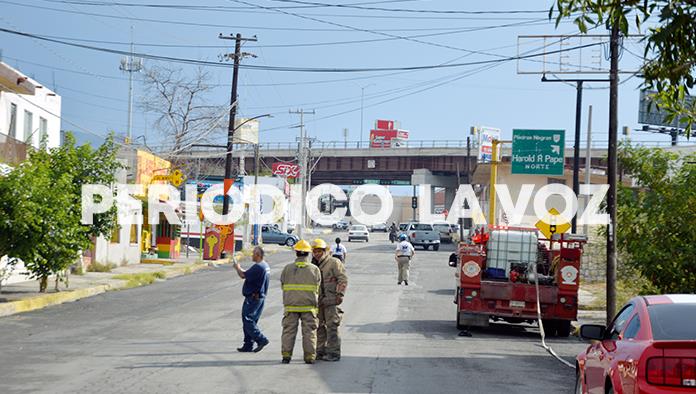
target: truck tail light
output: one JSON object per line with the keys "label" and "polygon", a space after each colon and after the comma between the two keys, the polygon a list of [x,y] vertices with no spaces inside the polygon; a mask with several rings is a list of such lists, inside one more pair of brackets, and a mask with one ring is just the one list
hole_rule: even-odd
{"label": "truck tail light", "polygon": [[646,374],[648,383],[655,385],[683,386],[686,387],[696,387],[696,359],[686,358],[674,358],[656,357],[648,360]]}

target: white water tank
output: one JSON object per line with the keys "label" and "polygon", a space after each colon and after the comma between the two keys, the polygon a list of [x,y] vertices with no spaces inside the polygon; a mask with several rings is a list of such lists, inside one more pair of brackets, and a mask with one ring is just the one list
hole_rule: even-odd
{"label": "white water tank", "polygon": [[505,278],[509,277],[511,263],[528,263],[537,261],[538,243],[538,235],[536,231],[504,230],[496,230],[491,231],[487,247],[487,268],[496,268],[505,270]]}

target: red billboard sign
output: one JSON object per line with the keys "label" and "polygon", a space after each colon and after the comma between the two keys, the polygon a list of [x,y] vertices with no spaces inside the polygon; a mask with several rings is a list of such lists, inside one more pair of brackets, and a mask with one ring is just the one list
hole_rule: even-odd
{"label": "red billboard sign", "polygon": [[300,171],[300,167],[299,165],[287,162],[276,162],[272,164],[272,174],[287,178],[295,178],[299,177]]}
{"label": "red billboard sign", "polygon": [[370,131],[370,148],[387,148],[398,147],[404,145],[409,136],[409,132],[404,130],[399,130],[399,122],[391,120],[377,120],[375,123],[375,129]]}

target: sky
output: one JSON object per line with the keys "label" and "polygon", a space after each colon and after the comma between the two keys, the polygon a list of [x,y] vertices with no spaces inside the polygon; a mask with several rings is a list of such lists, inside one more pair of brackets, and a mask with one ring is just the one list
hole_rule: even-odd
{"label": "sky", "polygon": [[[540,56],[526,61],[499,60],[518,55],[518,35],[577,34],[577,28],[567,20],[557,26],[547,18],[551,0],[504,1],[354,0],[350,2],[317,0],[322,3],[409,10],[396,12],[336,7],[317,7],[286,0],[222,0],[194,2],[196,6],[219,6],[203,10],[183,7],[194,3],[177,0],[0,0],[0,27],[102,48],[127,50],[133,40],[136,53],[199,60],[218,63],[220,54],[231,52],[233,41],[218,39],[218,34],[241,34],[246,37],[256,36],[259,41],[246,43],[242,50],[257,55],[243,60],[247,65],[303,68],[305,72],[241,69],[239,79],[239,116],[250,117],[272,112],[273,118],[261,119],[260,142],[292,142],[298,134],[298,115],[289,114],[289,109],[315,110],[316,114],[305,116],[308,134],[322,141],[343,141],[343,129],[348,128],[348,141],[366,140],[375,119],[398,120],[413,140],[465,140],[471,126],[499,127],[507,140],[514,128],[541,129],[564,129],[570,147],[575,121],[575,86],[562,83],[541,83],[539,74],[519,74],[517,70],[540,71]],[[118,69],[122,55],[79,48],[0,32],[2,59],[63,96],[62,129],[82,131],[98,138],[113,130],[125,134],[127,120],[128,76]],[[598,147],[606,146],[608,119],[608,83],[593,83],[584,91],[582,129],[584,141],[588,105],[593,105],[592,135]],[[619,94],[619,125],[637,129],[640,78],[622,73]],[[151,147],[169,143],[153,125],[155,116],[143,110],[143,85],[136,73],[133,124],[133,137],[144,135]],[[225,67],[205,67],[214,88],[205,99],[212,105],[229,105],[232,70],[227,62]],[[323,72],[327,69],[388,68],[494,61],[498,62],[408,71]],[[642,50],[637,42],[627,42],[621,58],[621,70],[637,71]],[[581,56],[569,55],[567,64],[590,64],[594,55],[606,63],[606,44],[586,49]],[[144,59],[146,67],[162,65],[180,67],[185,75],[193,75],[197,66]],[[669,142],[668,136],[632,131],[632,140]],[[540,53],[541,41],[525,39],[519,53]],[[514,13],[472,13],[418,12],[413,11],[523,11]],[[549,56],[547,67],[559,67],[557,54]],[[361,95],[364,91],[364,100],[361,125]],[[603,27],[591,33],[608,34]],[[587,75],[591,78],[607,78],[601,74]],[[550,52],[561,47],[548,46]]]}

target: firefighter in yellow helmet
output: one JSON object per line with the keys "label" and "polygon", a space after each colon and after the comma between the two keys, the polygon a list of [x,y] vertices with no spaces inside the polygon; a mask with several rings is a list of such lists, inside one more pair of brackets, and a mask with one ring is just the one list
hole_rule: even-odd
{"label": "firefighter in yellow helmet", "polygon": [[304,240],[300,240],[294,247],[296,258],[294,262],[285,266],[282,272],[280,280],[282,285],[283,295],[283,302],[285,309],[284,317],[282,321],[282,335],[281,342],[282,362],[286,364],[291,360],[298,329],[298,322],[302,322],[302,340],[304,355],[304,361],[309,364],[314,364],[316,357],[319,295],[321,282],[321,274],[320,269],[307,261],[312,250],[310,244]]}
{"label": "firefighter in yellow helmet", "polygon": [[312,244],[313,264],[320,268],[322,276],[322,280],[319,304],[319,319],[317,353],[317,358],[327,361],[339,361],[341,354],[341,342],[339,330],[343,312],[338,306],[342,303],[347,286],[347,277],[343,263],[329,253],[329,249],[325,241],[321,239],[315,239]]}

